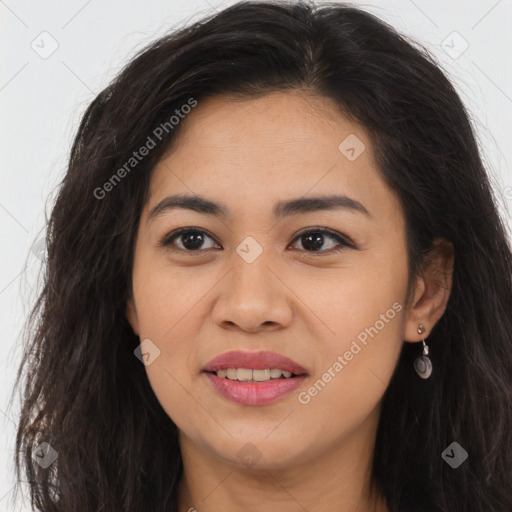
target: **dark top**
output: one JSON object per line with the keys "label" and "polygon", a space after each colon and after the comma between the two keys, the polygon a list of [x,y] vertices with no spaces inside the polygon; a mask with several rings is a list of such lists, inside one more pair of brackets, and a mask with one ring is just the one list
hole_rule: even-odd
{"label": "dark top", "polygon": [[398,512],[440,512],[439,508],[435,507],[425,492],[419,486],[410,486],[405,489],[399,505]]}

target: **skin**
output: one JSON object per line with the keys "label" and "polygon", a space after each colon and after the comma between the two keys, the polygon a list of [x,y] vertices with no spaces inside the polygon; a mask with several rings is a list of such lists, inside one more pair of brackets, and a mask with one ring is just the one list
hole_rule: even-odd
{"label": "skin", "polygon": [[[150,339],[162,352],[146,369],[150,384],[163,408],[178,426],[184,467],[179,496],[180,512],[193,508],[200,512],[224,510],[338,512],[389,511],[384,499],[378,493],[369,497],[370,469],[381,400],[395,368],[403,342],[418,342],[426,338],[445,310],[450,291],[453,254],[442,241],[422,275],[414,281],[412,300],[407,304],[408,273],[404,215],[399,200],[378,173],[369,137],[363,127],[343,116],[331,101],[300,90],[242,100],[219,96],[202,101],[180,124],[179,138],[155,168],[150,182],[150,195],[142,213],[135,247],[133,273],[133,299],[127,304],[127,319],[141,340]],[[232,403],[216,393],[201,370],[212,358],[231,350],[271,350],[292,358],[310,373],[300,389],[272,404],[253,406]],[[277,200],[327,195],[343,194],[362,203],[370,215],[345,208],[295,214],[277,221],[271,211]],[[306,391],[350,348],[357,335],[377,322],[396,302],[403,307],[307,404],[298,402],[298,393]],[[200,195],[225,205],[232,216],[225,219],[180,208],[166,211],[150,221],[147,213],[165,197],[177,193]],[[327,235],[319,250],[312,250],[299,231],[320,226],[349,238],[356,245],[332,254],[339,243]],[[187,252],[180,236],[167,249],[158,242],[175,229],[191,226],[206,231],[202,248]],[[337,147],[351,133],[364,142],[366,149],[352,162]],[[264,250],[254,262],[248,264],[235,250],[250,235]],[[255,463],[249,464],[237,454],[246,443]],[[427,328],[424,334],[417,333],[420,322]]]}

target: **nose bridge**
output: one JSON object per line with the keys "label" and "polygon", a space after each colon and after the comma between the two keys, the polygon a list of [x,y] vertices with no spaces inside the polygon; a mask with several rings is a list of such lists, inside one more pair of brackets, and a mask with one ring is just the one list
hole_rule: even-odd
{"label": "nose bridge", "polygon": [[261,307],[273,297],[277,296],[279,292],[273,289],[277,286],[275,278],[269,268],[272,264],[271,251],[269,247],[264,247],[252,237],[248,237],[238,245],[232,257],[233,268],[230,286],[230,294],[242,301],[248,305],[252,302],[255,304],[259,302]]}
{"label": "nose bridge", "polygon": [[236,324],[245,330],[256,330],[264,324],[285,324],[291,320],[291,310],[286,286],[276,277],[270,249],[266,249],[254,239],[247,238],[236,249],[232,256],[232,268],[229,279],[224,281],[219,299],[216,303],[214,314],[217,323],[230,324]]}
{"label": "nose bridge", "polygon": [[275,285],[269,277],[273,275],[269,269],[271,262],[270,251],[267,247],[265,251],[261,245],[256,246],[256,242],[250,240],[242,242],[237,248],[235,253],[232,257],[233,267],[231,288],[236,293],[242,292],[242,295],[251,290],[256,293],[269,293],[271,288]]}

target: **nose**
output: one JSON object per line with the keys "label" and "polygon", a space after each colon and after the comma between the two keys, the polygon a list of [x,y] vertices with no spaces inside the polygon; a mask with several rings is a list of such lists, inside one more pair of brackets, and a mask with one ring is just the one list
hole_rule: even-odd
{"label": "nose", "polygon": [[293,295],[279,272],[269,266],[269,262],[263,255],[250,264],[235,254],[233,258],[233,267],[231,271],[219,284],[216,288],[219,295],[213,307],[213,318],[216,324],[227,330],[242,330],[246,332],[255,333],[262,331],[275,331],[289,326],[292,320],[294,311],[292,304]]}

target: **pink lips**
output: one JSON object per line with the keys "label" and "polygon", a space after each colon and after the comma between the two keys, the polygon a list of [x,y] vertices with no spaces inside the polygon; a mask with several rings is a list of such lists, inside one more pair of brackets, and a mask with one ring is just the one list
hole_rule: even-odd
{"label": "pink lips", "polygon": [[[303,367],[294,361],[277,353],[266,351],[252,352],[232,351],[218,356],[208,363],[203,370],[215,390],[222,396],[231,401],[247,405],[261,405],[274,402],[296,389],[307,378],[307,372]],[[295,377],[277,379],[261,382],[247,382],[233,381],[226,378],[217,377],[213,372],[230,368],[245,368],[254,369],[279,368],[293,373]]]}

